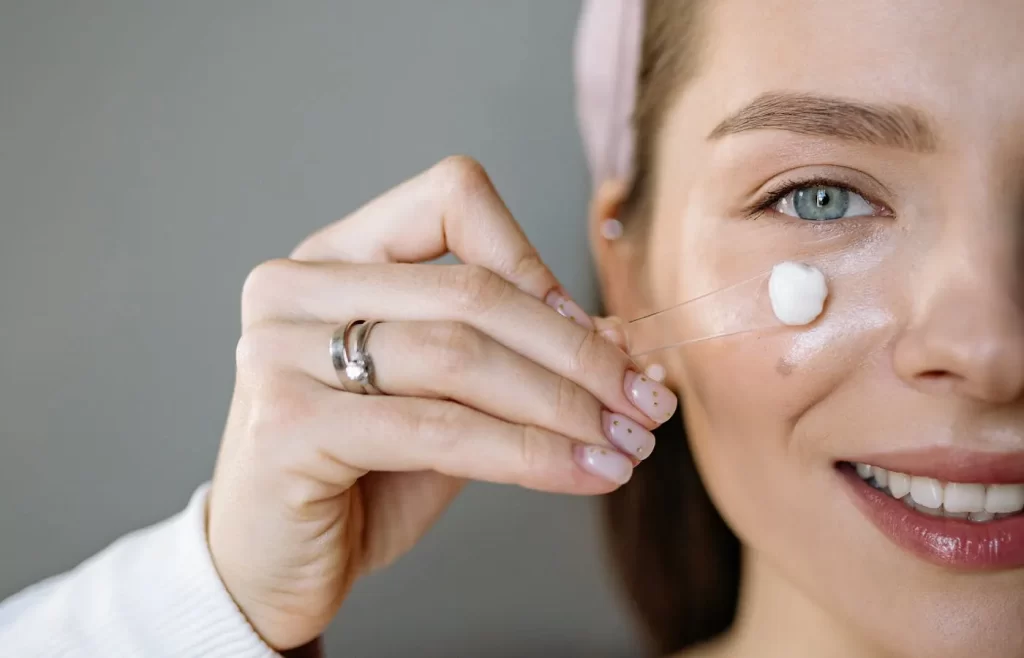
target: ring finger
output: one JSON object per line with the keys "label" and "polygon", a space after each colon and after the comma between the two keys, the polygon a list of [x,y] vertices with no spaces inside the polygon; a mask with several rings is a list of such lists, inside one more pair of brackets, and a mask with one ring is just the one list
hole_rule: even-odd
{"label": "ring finger", "polygon": [[[381,392],[393,396],[448,399],[515,424],[532,425],[593,445],[611,445],[637,461],[646,458],[654,448],[654,435],[627,416],[609,411],[586,389],[530,360],[469,325],[457,322],[383,322],[375,325],[368,337],[365,351],[373,360],[375,385]],[[297,369],[329,387],[341,389],[342,385],[330,359],[327,348],[336,328],[325,324],[276,324],[261,327],[253,339],[260,354],[270,354],[281,368]]]}

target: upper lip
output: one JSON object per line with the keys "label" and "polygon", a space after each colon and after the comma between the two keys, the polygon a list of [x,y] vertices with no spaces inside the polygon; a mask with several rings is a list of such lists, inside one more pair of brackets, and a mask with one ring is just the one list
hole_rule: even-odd
{"label": "upper lip", "polygon": [[921,449],[861,455],[844,461],[863,463],[914,476],[928,477],[947,482],[993,484],[1024,483],[1024,450],[1012,451],[978,451],[946,447],[933,447]]}

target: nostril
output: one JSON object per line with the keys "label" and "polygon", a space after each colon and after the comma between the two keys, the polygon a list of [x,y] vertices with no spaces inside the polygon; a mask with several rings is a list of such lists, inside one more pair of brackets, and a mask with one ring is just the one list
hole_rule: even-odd
{"label": "nostril", "polygon": [[934,395],[949,395],[954,393],[962,388],[965,380],[962,376],[948,370],[934,369],[917,373],[914,377],[918,389]]}

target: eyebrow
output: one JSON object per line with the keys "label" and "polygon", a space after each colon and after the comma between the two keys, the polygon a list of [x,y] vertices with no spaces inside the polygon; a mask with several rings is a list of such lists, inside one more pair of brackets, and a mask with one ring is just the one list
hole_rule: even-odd
{"label": "eyebrow", "polygon": [[723,121],[709,134],[708,139],[716,139],[729,135],[753,130],[776,129],[807,135],[828,137],[878,146],[898,148],[921,152],[935,151],[938,141],[935,130],[926,116],[912,107],[897,104],[891,105],[869,104],[837,98],[795,93],[772,92],[761,95],[743,108]]}

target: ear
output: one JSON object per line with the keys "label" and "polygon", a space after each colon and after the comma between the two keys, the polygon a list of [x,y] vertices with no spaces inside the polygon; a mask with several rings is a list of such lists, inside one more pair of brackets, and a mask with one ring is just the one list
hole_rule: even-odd
{"label": "ear", "polygon": [[640,315],[643,304],[638,285],[641,279],[642,265],[639,258],[641,247],[640,240],[630,238],[635,231],[631,231],[627,221],[621,237],[610,237],[606,231],[607,222],[620,219],[625,197],[629,190],[629,182],[621,179],[606,180],[596,187],[590,204],[589,231],[592,250],[599,277],[606,314],[621,317],[627,321]]}

